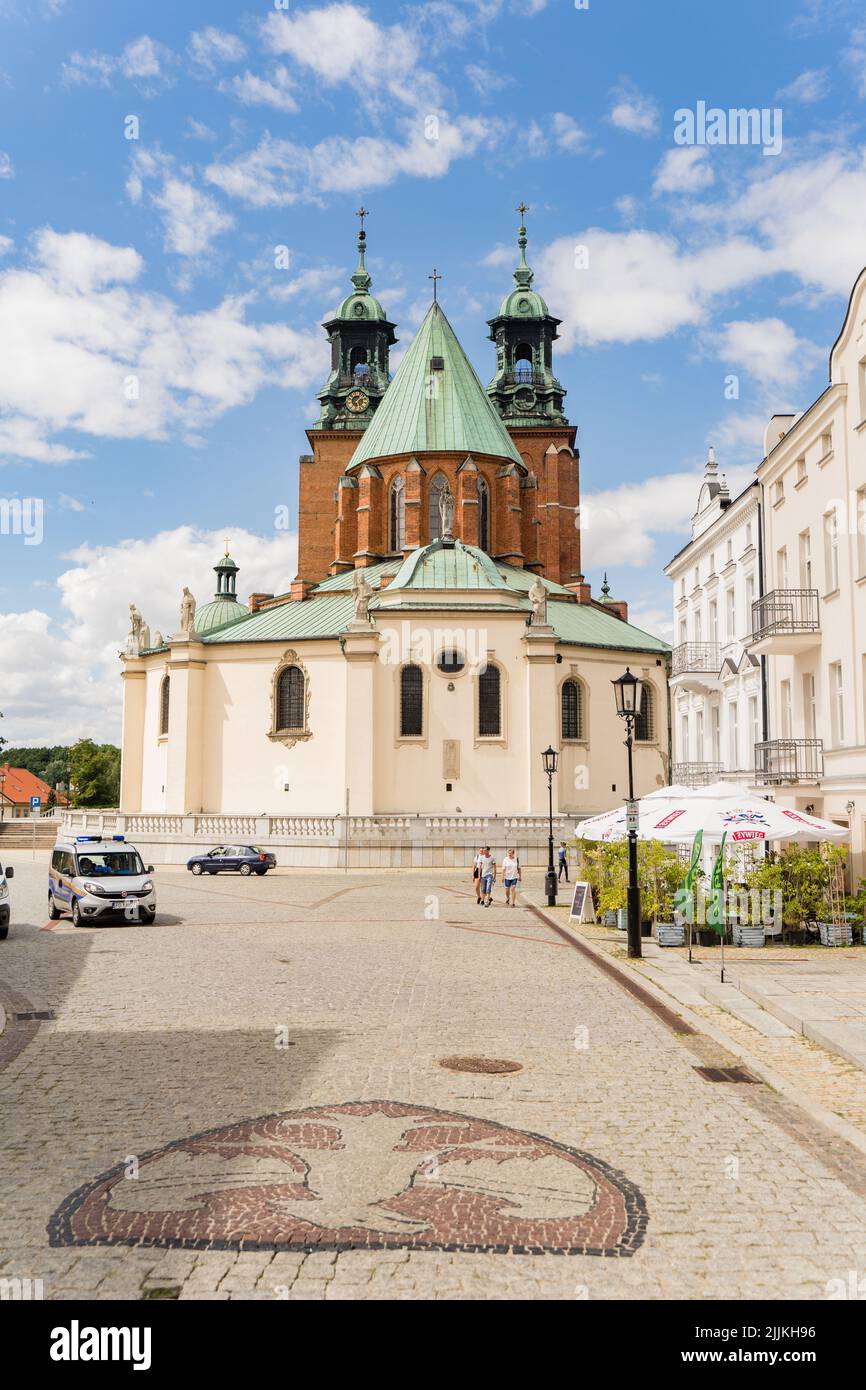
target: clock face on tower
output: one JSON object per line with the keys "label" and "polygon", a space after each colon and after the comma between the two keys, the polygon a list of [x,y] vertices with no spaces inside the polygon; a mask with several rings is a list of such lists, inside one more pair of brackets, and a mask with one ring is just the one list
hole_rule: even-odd
{"label": "clock face on tower", "polygon": [[369,397],[362,391],[357,389],[350,392],[346,399],[346,407],[353,413],[360,414],[367,410],[369,403]]}

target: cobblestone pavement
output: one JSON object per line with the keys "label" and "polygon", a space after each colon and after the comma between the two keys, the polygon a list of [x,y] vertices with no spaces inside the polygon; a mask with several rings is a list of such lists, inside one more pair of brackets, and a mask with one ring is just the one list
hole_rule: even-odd
{"label": "cobblestone pavement", "polygon": [[[45,861],[15,854],[13,932],[0,946],[0,993],[9,1016],[0,1051],[0,1278],[42,1278],[46,1297],[319,1298],[825,1298],[829,1281],[866,1271],[866,1158],[763,1084],[712,1083],[695,1069],[732,1060],[637,1000],[525,907],[478,909],[466,878],[446,870],[398,874],[285,872],[250,881],[231,876],[203,881],[167,868],[158,874],[160,911],[155,926],[45,930]],[[521,1068],[490,1074],[444,1068],[443,1057],[502,1059]],[[55,1012],[47,1022],[15,1019],[30,1010]],[[528,874],[528,892],[539,890],[541,874]]]}

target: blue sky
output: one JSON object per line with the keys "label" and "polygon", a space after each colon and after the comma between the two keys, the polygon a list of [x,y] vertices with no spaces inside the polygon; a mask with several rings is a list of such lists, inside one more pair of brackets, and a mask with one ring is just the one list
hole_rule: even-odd
{"label": "blue sky", "polygon": [[[327,364],[320,322],[340,298],[352,269],[359,202],[368,207],[369,267],[404,350],[429,301],[432,265],[444,273],[440,300],[484,381],[493,373],[485,320],[495,312],[515,262],[516,204],[525,199],[535,282],[563,323],[557,364],[581,446],[585,568],[596,590],[604,568],[637,621],[666,635],[671,597],[660,568],[684,540],[708,443],[736,489],[758,461],[768,414],[807,406],[821,390],[851,284],[866,259],[866,18],[853,3],[666,3],[554,0],[436,0],[424,5],[175,5],[97,0],[0,0],[0,496],[44,500],[43,543],[0,533],[0,700],[7,738],[28,742],[118,734],[117,654],[133,598],[153,628],[173,629],[182,583],[207,599],[219,535],[231,536],[242,590],[283,588],[294,572],[297,461]],[[755,145],[676,146],[674,112],[697,105],[781,110],[782,150],[771,156]],[[278,507],[289,507],[290,531],[274,529]],[[289,270],[274,267],[276,246],[289,247]],[[724,395],[729,374],[739,377],[739,398]]]}

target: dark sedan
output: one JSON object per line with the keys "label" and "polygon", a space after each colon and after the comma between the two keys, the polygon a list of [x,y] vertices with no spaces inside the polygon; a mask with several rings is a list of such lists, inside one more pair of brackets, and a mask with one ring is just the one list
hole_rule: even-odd
{"label": "dark sedan", "polygon": [[225,871],[239,872],[242,876],[249,876],[252,872],[263,876],[268,870],[276,867],[276,860],[274,855],[254,846],[242,845],[218,846],[205,854],[192,857],[187,864],[187,868],[196,876],[206,873],[213,874]]}

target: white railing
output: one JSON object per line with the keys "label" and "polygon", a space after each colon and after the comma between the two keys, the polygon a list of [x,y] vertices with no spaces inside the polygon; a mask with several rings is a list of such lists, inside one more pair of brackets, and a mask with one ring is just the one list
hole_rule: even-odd
{"label": "white railing", "polygon": [[171,835],[183,833],[183,817],[179,815],[161,814],[132,814],[125,817],[125,832],[131,835],[153,834],[160,835],[166,834]]}
{"label": "white railing", "polygon": [[223,840],[257,835],[258,817],[250,815],[233,815],[216,814],[212,815],[196,815],[192,817],[194,824],[194,834],[203,836]]}

